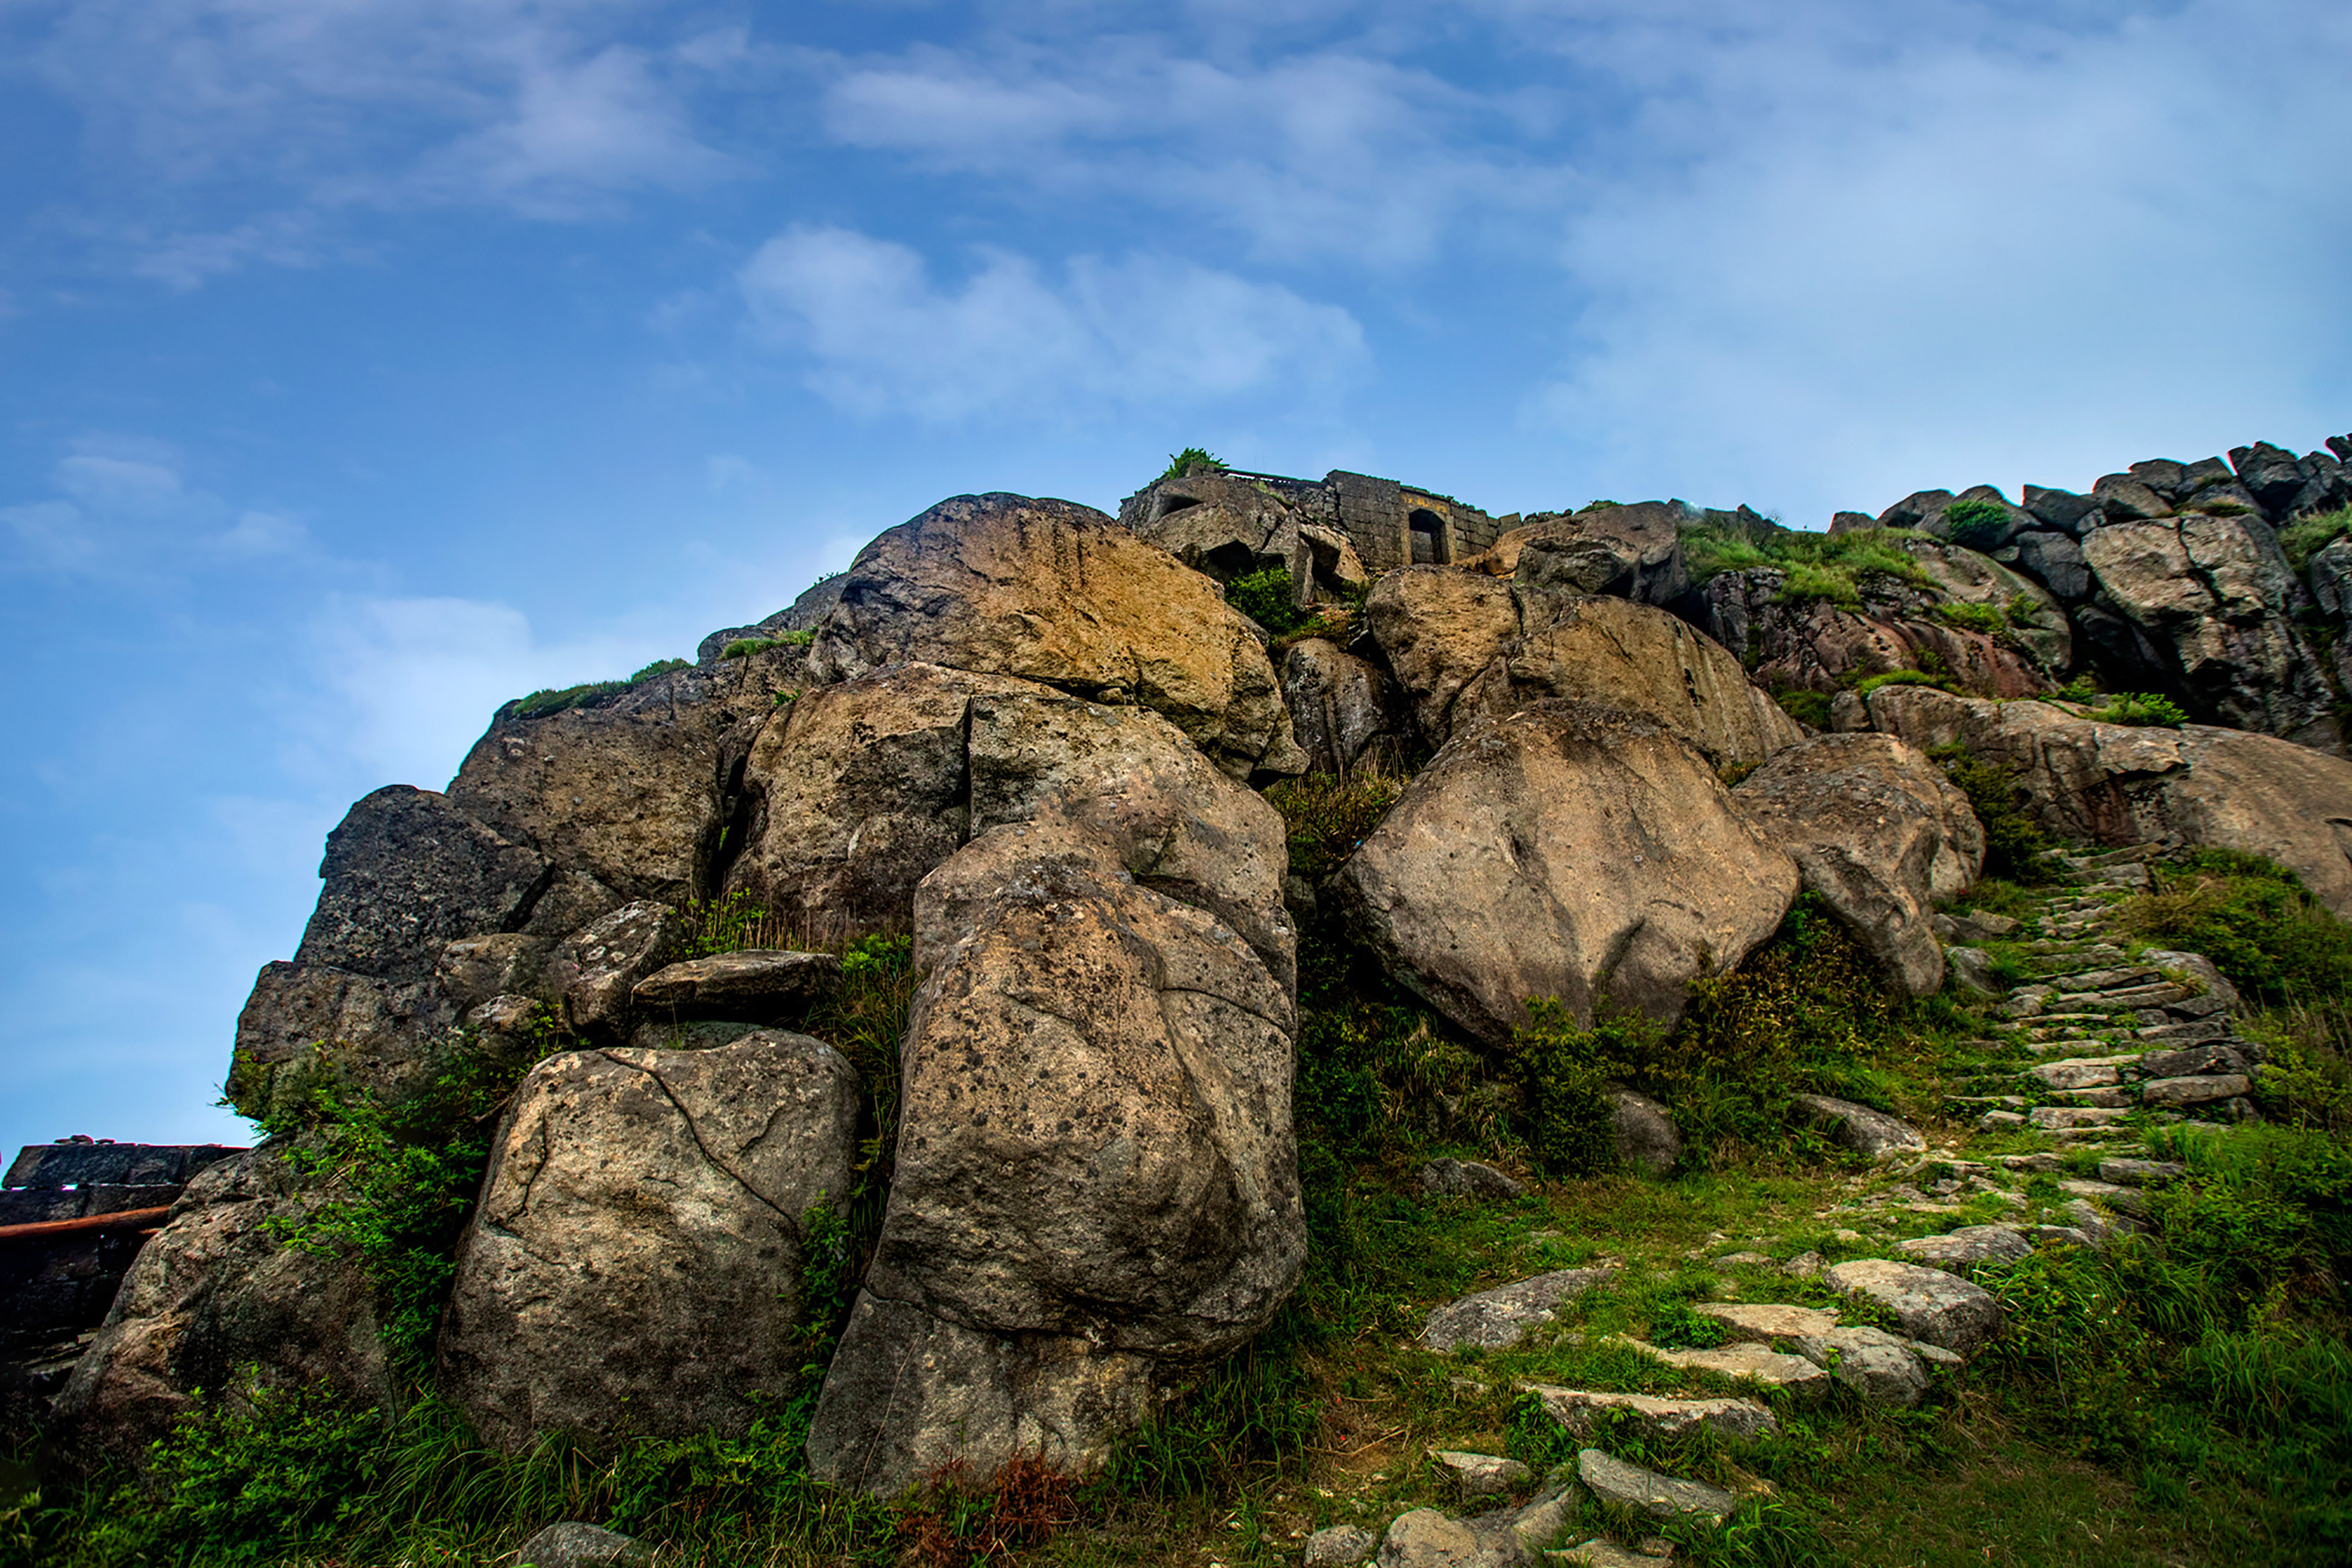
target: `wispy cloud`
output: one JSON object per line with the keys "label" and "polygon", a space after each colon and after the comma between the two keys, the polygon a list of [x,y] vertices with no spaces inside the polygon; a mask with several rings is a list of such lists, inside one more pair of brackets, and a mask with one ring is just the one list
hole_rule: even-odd
{"label": "wispy cloud", "polygon": [[942,288],[913,248],[844,228],[795,229],[767,242],[743,268],[739,279],[757,326],[769,340],[802,350],[814,363],[809,383],[828,398],[862,413],[902,412],[930,420],[1076,412],[1102,404],[1181,406],[1275,391],[1307,398],[1360,369],[1365,356],[1361,329],[1345,310],[1303,299],[1289,289],[1161,256],[1073,257],[1055,281],[1026,258],[986,250],[969,277]]}

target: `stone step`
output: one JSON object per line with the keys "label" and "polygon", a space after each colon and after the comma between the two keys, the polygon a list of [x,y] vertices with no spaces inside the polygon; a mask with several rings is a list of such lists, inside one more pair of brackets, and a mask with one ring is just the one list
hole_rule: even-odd
{"label": "stone step", "polygon": [[2117,1085],[2137,1075],[2137,1055],[2112,1055],[2097,1057],[2078,1057],[2040,1063],[2027,1069],[2027,1075],[2051,1090],[2075,1090]]}
{"label": "stone step", "polygon": [[1729,1378],[1746,1379],[1809,1395],[1825,1392],[1832,1379],[1821,1367],[1800,1356],[1775,1352],[1757,1342],[1737,1342],[1717,1347],[1676,1350],[1656,1346],[1630,1338],[1624,1342],[1640,1352],[1677,1367],[1708,1372]]}
{"label": "stone step", "polygon": [[1578,1476],[1587,1489],[1603,1501],[1660,1519],[1697,1518],[1720,1525],[1737,1503],[1731,1493],[1701,1482],[1666,1477],[1617,1459],[1598,1449],[1586,1448],[1579,1454]]}
{"label": "stone step", "polygon": [[2164,1185],[2187,1174],[2187,1167],[2179,1163],[2118,1158],[2101,1161],[2098,1167],[2099,1180],[2114,1185],[2146,1188]]}
{"label": "stone step", "polygon": [[2119,1087],[2099,1087],[2049,1091],[2049,1098],[2062,1105],[2117,1110],[2128,1110],[2137,1102],[2131,1090]]}
{"label": "stone step", "polygon": [[1579,1389],[1538,1384],[1521,1384],[1520,1392],[1536,1395],[1550,1416],[1571,1435],[1585,1436],[1605,1416],[1619,1414],[1647,1435],[1668,1436],[1702,1428],[1729,1437],[1750,1439],[1779,1428],[1770,1409],[1749,1398],[1676,1398]]}

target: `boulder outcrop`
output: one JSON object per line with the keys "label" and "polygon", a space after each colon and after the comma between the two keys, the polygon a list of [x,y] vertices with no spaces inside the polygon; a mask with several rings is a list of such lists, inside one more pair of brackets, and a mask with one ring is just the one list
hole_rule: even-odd
{"label": "boulder outcrop", "polygon": [[2194,724],[2174,729],[2095,723],[2058,702],[1986,702],[1925,689],[1888,687],[1874,691],[1858,710],[1870,727],[1927,748],[1958,743],[2009,770],[2043,826],[2062,837],[2104,844],[2170,843],[2230,848],[2268,857],[2294,870],[2332,910],[2352,919],[2352,762],[2271,736]]}
{"label": "boulder outcrop", "polygon": [[1496,1044],[1507,1043],[1532,997],[1557,997],[1582,1023],[1603,1003],[1637,1008],[1668,1024],[1679,1016],[1690,982],[1728,970],[1773,932],[1799,889],[1797,866],[1751,825],[1696,745],[1655,721],[1594,703],[1539,701],[1500,721],[1460,732],[1414,781],[1341,871],[1339,884],[1351,930],[1399,980],[1465,1030]]}
{"label": "boulder outcrop", "polygon": [[1295,737],[1308,761],[1309,771],[1345,775],[1360,770],[1402,772],[1412,726],[1396,683],[1379,667],[1321,637],[1306,637],[1291,645],[1284,655],[1281,678],[1284,697],[1292,715]]}
{"label": "boulder outcrop", "polygon": [[1722,647],[1670,614],[1626,600],[1509,583],[1440,567],[1410,567],[1383,577],[1366,603],[1366,625],[1410,699],[1422,734],[1434,747],[1467,725],[1501,717],[1529,702],[1556,699],[1584,700],[1643,715],[1691,740],[1717,764],[1759,762],[1802,733]]}
{"label": "boulder outcrop", "polygon": [[1806,888],[1828,901],[1908,995],[1928,995],[1940,987],[1944,975],[1943,950],[1931,925],[1934,904],[1955,899],[1972,886],[1982,865],[1985,836],[1966,798],[1920,751],[1891,736],[1870,734],[1821,735],[1779,752],[1735,788],[1735,797],[1767,839],[1794,858]]}
{"label": "boulder outcrop", "polygon": [[1623,505],[1600,504],[1572,514],[1536,514],[1519,527],[1504,532],[1486,552],[1463,563],[1467,570],[1499,577],[1515,577],[1531,586],[1571,593],[1616,595],[1652,605],[1668,605],[1687,591],[1689,583],[1680,541],[1681,529],[1696,515],[1680,503],[1654,501]]}
{"label": "boulder outcrop", "polygon": [[801,1276],[813,1210],[847,1200],[860,1097],[856,1070],[832,1048],[804,1036],[763,1030],[713,1050],[617,1049],[561,1054],[532,1070],[499,1132],[478,1211],[462,1243],[440,1350],[440,1384],[488,1443],[511,1453],[552,1432],[682,1436],[705,1429],[740,1433],[767,1398],[785,1397],[799,1384]]}
{"label": "boulder outcrop", "polygon": [[272,1142],[209,1167],[190,1181],[158,1234],[140,1251],[103,1324],[54,1404],[60,1423],[93,1447],[134,1458],[196,1406],[199,1390],[216,1395],[253,1380],[279,1390],[320,1390],[354,1406],[390,1405],[394,1395],[377,1321],[373,1286],[357,1258],[344,1248],[292,1247],[278,1233],[335,1194],[305,1179],[288,1159],[286,1144]]}
{"label": "boulder outcrop", "polygon": [[1223,584],[1265,569],[1288,572],[1298,606],[1324,595],[1335,595],[1367,585],[1371,577],[1346,534],[1321,524],[1262,481],[1248,476],[1205,469],[1159,481],[1121,508],[1121,520],[1136,535],[1164,549],[1186,565]]}
{"label": "boulder outcrop", "polygon": [[955,498],[881,535],[862,551],[843,582],[840,601],[815,632],[809,667],[820,679],[855,679],[890,664],[916,661],[1046,684],[1089,700],[1159,710],[1235,777],[1303,770],[1277,681],[1251,622],[1226,604],[1213,583],[1098,511],[1064,501],[996,494]]}

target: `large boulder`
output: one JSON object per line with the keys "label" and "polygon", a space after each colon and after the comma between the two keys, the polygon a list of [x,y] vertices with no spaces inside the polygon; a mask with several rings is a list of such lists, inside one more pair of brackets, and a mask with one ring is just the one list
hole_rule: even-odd
{"label": "large boulder", "polygon": [[876,539],[858,555],[811,648],[810,668],[822,679],[856,678],[894,662],[923,661],[983,674],[1037,681],[1101,703],[1146,707],[1163,713],[1234,777],[1303,770],[1273,668],[1250,622],[1225,603],[1216,584],[1099,512],[1065,501],[995,494],[953,498]]}
{"label": "large boulder", "polygon": [[1944,975],[1943,949],[1930,925],[1934,904],[1958,897],[1972,886],[1981,867],[1985,836],[1966,798],[1921,752],[1895,737],[1876,734],[1827,734],[1781,751],[1734,789],[1735,798],[1767,838],[1794,858],[1807,889],[1820,895],[1848,923],[1908,995],[1928,995],[1940,987]]}
{"label": "large boulder", "polygon": [[273,961],[263,967],[237,1020],[232,1060],[223,1092],[229,1105],[242,1115],[262,1121],[289,1109],[329,1077],[352,1088],[394,1089],[407,1081],[431,1055],[456,1020],[456,1013],[432,981],[394,982],[320,964]]}
{"label": "large boulder", "polygon": [[2147,635],[2176,672],[2177,686],[2200,718],[2339,750],[2327,677],[2294,618],[2306,600],[2272,529],[2259,516],[2189,514],[2111,523],[2084,534],[2082,548],[2107,603]]}
{"label": "large boulder", "polygon": [[[1690,740],[1717,763],[1756,763],[1802,736],[1798,725],[1751,683],[1737,659],[1687,624],[1662,610],[1620,598],[1568,592],[1516,580],[1510,584],[1446,567],[1408,567],[1383,577],[1367,601],[1367,624],[1409,696],[1423,735],[1435,746],[1466,726],[1497,719],[1529,702],[1558,699],[1590,701],[1643,714]],[[1538,556],[1521,555],[1522,574]]]}
{"label": "large boulder", "polygon": [[2352,919],[2352,763],[2275,737],[2193,724],[2176,730],[2087,721],[2077,708],[2053,702],[1988,702],[1916,687],[1888,687],[1874,691],[1857,711],[1868,726],[1925,749],[1955,743],[2013,771],[2018,786],[2042,824],[2059,837],[2122,846],[2151,841],[2230,848],[2269,857],[2295,871],[2336,914]]}
{"label": "large boulder", "polygon": [[804,1352],[797,1324],[811,1211],[847,1201],[860,1099],[856,1072],[833,1048],[807,1037],[772,1029],[708,1050],[614,1049],[557,1055],[527,1077],[500,1131],[477,1215],[463,1240],[440,1350],[440,1384],[487,1441],[509,1453],[557,1431],[667,1436],[743,1430],[768,1399],[786,1397],[797,1385]]}
{"label": "large boulder", "polygon": [[351,1406],[390,1405],[394,1392],[378,1329],[373,1288],[358,1258],[346,1249],[291,1245],[278,1232],[300,1226],[315,1205],[345,1196],[305,1180],[287,1157],[288,1144],[273,1142],[208,1167],[188,1183],[159,1232],[140,1250],[103,1324],[54,1403],[59,1423],[93,1448],[136,1458],[205,1396],[252,1385],[319,1392]]}
{"label": "large boulder", "polygon": [[1488,550],[1463,564],[1465,569],[1577,593],[1612,595],[1659,606],[1679,598],[1689,587],[1680,541],[1681,529],[1694,515],[1678,502],[1653,501],[1623,505],[1600,504],[1573,514],[1538,514],[1501,535]]}
{"label": "large boulder", "polygon": [[329,837],[320,874],[325,885],[295,955],[296,963],[326,966],[398,982],[428,978],[444,944],[457,937],[519,929],[551,878],[551,865],[536,852],[506,840],[445,796],[401,784],[379,789],[355,804]]}
{"label": "large boulder", "polygon": [[786,647],[668,672],[551,714],[523,717],[518,703],[504,707],[465,760],[448,790],[451,800],[510,839],[530,846],[553,862],[592,877],[622,898],[675,901],[709,894],[709,869],[725,818],[730,767],[773,707],[775,691],[801,685],[802,651]]}
{"label": "large boulder", "polygon": [[916,912],[916,964],[925,973],[906,1035],[896,1172],[877,1250],[817,1406],[808,1452],[820,1479],[868,1492],[894,1493],[952,1459],[984,1476],[1024,1452],[1064,1470],[1087,1469],[1146,1415],[1171,1370],[1233,1349],[1262,1328],[1297,1280],[1306,1246],[1289,1107],[1294,1025],[1289,991],[1243,937],[1213,914],[1143,885],[1120,866],[1119,828],[1089,822],[1080,799],[983,834],[923,882]]}
{"label": "large boulder", "polygon": [[1320,637],[1307,637],[1292,644],[1284,655],[1281,688],[1292,716],[1294,733],[1313,772],[1345,775],[1360,769],[1401,771],[1411,720],[1402,711],[1395,682],[1378,667]]}
{"label": "large boulder", "polygon": [[1750,824],[1697,746],[1654,720],[1594,704],[1551,700],[1456,736],[1414,781],[1340,873],[1341,896],[1352,928],[1394,975],[1465,1029],[1500,1045],[1526,1020],[1528,998],[1557,997],[1583,1023],[1605,1002],[1639,1009],[1667,1024],[1680,1016],[1690,982],[1728,971],[1776,929],[1800,886],[1796,865]]}

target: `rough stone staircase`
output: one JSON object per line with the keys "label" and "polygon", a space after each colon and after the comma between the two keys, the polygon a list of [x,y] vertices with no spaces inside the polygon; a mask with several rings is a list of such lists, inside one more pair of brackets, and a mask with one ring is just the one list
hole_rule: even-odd
{"label": "rough stone staircase", "polygon": [[[1966,1275],[1979,1265],[2011,1263],[2047,1245],[2100,1247],[2146,1216],[2147,1191],[2184,1173],[2181,1165],[2147,1158],[2145,1128],[2182,1121],[2216,1130],[2259,1117],[2249,1097],[2264,1053],[2235,1030],[2240,998],[2203,955],[2164,950],[2133,952],[2116,910],[2150,884],[2151,845],[2055,859],[2060,879],[2034,891],[2019,915],[1937,916],[1954,973],[1979,995],[1986,1033],[1956,1066],[1946,1110],[1966,1131],[1931,1145],[1909,1128],[1878,1174],[1822,1216],[1953,1215],[1987,1198],[2011,1210],[2011,1217],[1887,1244],[1888,1258],[1857,1258],[1829,1268],[1809,1254],[1779,1268],[1874,1300],[1898,1329],[1841,1322],[1838,1310],[1751,1298],[1772,1290],[1751,1272],[1770,1259],[1743,1251],[1716,1261],[1748,1266],[1739,1301],[1702,1303],[1694,1310],[1723,1325],[1728,1342],[1716,1349],[1679,1351],[1631,1342],[1662,1361],[1788,1392],[1801,1403],[1836,1380],[1874,1404],[1909,1405],[2001,1329],[1999,1303]],[[1545,1481],[1531,1501],[1457,1519],[1428,1508],[1400,1515],[1381,1539],[1345,1525],[1320,1532],[1308,1543],[1307,1568],[1336,1568],[1379,1552],[1380,1568],[1509,1568],[1539,1562],[1614,1568],[1671,1561],[1664,1541],[1562,1531],[1574,1488],[1632,1517],[1724,1519],[1740,1500],[1708,1484],[1631,1466],[1595,1446]],[[1698,1425],[1749,1438],[1775,1425],[1772,1409],[1754,1397],[1669,1398],[1528,1384],[1523,1389],[1572,1436],[1626,1427],[1669,1434]],[[1437,1309],[1422,1335],[1428,1349],[1505,1348],[1556,1316],[1563,1304],[1609,1278],[1606,1268],[1568,1271],[1515,1282]],[[1462,1499],[1501,1498],[1533,1480],[1524,1467],[1489,1455],[1436,1452]],[[2010,964],[1998,963],[1983,942],[2013,943]],[[2017,1152],[2021,1134],[2047,1138],[2051,1145]],[[2077,1173],[2095,1151],[2096,1180]]]}

